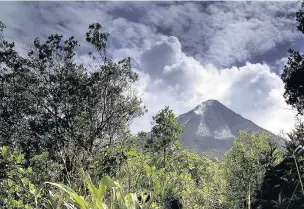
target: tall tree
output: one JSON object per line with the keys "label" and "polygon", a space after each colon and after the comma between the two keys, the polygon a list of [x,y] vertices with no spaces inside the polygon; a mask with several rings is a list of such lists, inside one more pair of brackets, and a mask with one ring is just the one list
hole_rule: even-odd
{"label": "tall tree", "polygon": [[[303,154],[302,150],[303,146],[304,126],[302,122],[299,122],[295,127],[295,129],[288,135],[289,139],[286,143],[287,152],[284,157],[283,161],[277,165],[269,168],[266,173],[262,185],[258,194],[257,208],[300,208],[304,207],[304,190],[303,184],[304,180],[303,176],[304,168]],[[287,103],[297,110],[298,114],[303,115],[304,113],[304,79],[303,81],[304,73],[304,56],[300,51],[291,49],[289,51],[290,55],[282,73],[281,78],[285,85],[285,91],[284,96]],[[304,33],[304,12],[301,10],[296,13],[296,19],[298,23],[297,29],[302,33]],[[304,5],[303,1],[302,8]]]}
{"label": "tall tree", "polygon": [[183,130],[178,120],[176,119],[174,114],[172,110],[171,111],[167,105],[165,108],[160,111],[157,115],[153,117],[151,136],[151,137],[148,141],[148,146],[150,146],[151,147],[153,151],[158,152],[162,151],[163,155],[164,163],[164,167],[166,163],[166,158],[167,150],[170,145],[178,145],[179,143],[179,139],[181,135]]}
{"label": "tall tree", "polygon": [[[296,108],[299,114],[303,115],[304,113],[304,60],[304,56],[297,50],[290,49],[289,51],[290,55],[287,64],[286,64],[282,74],[281,77],[285,85],[285,91],[284,96],[286,100],[287,104],[289,104]],[[300,11],[296,13],[296,19],[298,23],[297,29],[301,32],[304,33],[304,13],[301,9]],[[304,2],[303,1],[302,7],[304,6]]]}
{"label": "tall tree", "polygon": [[[1,38],[0,47],[0,81],[1,89],[0,94],[1,98],[0,123],[1,127],[0,140],[1,144],[19,146],[28,157],[46,150],[54,157],[60,148],[66,147],[91,152],[112,144],[127,132],[129,123],[132,119],[142,114],[141,100],[134,93],[134,85],[138,79],[138,75],[132,70],[130,57],[115,63],[107,54],[106,45],[109,34],[103,32],[100,23],[89,25],[89,29],[86,35],[86,39],[96,51],[89,53],[92,62],[91,69],[87,69],[83,64],[76,64],[75,60],[79,45],[73,36],[64,41],[61,35],[52,35],[44,42],[36,38],[26,57],[21,56],[14,48],[14,43],[10,43]],[[5,26],[1,24],[1,33]]]}
{"label": "tall tree", "polygon": [[304,170],[304,163],[303,150],[299,149],[303,143],[304,132],[303,129],[304,126],[302,122],[299,122],[294,129],[289,135],[290,140],[286,143],[286,153],[284,153],[284,158],[279,164],[272,166],[268,167],[264,177],[262,185],[257,194],[257,200],[255,208],[263,209],[282,208],[300,208],[304,207],[304,184],[303,186],[304,178],[303,174]]}
{"label": "tall tree", "polygon": [[254,133],[240,132],[238,137],[235,139],[233,147],[226,153],[224,161],[225,165],[225,170],[227,181],[229,195],[227,196],[231,198],[231,204],[230,208],[249,208],[257,197],[255,191],[260,187],[263,180],[266,169],[269,164],[273,164],[272,159],[274,158],[268,158],[269,153],[274,154],[278,151],[276,144],[270,141],[270,137],[268,134],[260,133]]}

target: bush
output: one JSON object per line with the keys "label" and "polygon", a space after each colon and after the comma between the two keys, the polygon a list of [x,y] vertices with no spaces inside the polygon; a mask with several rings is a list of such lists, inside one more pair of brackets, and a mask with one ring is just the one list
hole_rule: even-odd
{"label": "bush", "polygon": [[[50,192],[51,196],[50,202],[53,209],[62,209],[60,208],[74,209],[78,208],[85,209],[146,209],[158,209],[157,204],[153,203],[153,199],[151,197],[148,201],[145,195],[141,195],[140,199],[146,201],[139,201],[138,196],[134,193],[130,193],[126,195],[123,194],[123,191],[119,184],[111,179],[110,177],[106,176],[101,179],[97,187],[95,187],[91,180],[89,175],[85,174],[84,177],[84,181],[89,191],[87,195],[83,196],[78,195],[74,190],[69,187],[62,184],[52,183],[47,183],[54,186],[59,189],[59,193],[54,194],[53,192]],[[110,189],[110,191],[107,190]]]}
{"label": "bush", "polygon": [[37,207],[38,202],[38,198],[40,197],[39,191],[34,184],[31,183],[30,178],[32,172],[32,168],[24,166],[24,155],[17,152],[6,146],[0,147],[0,199],[2,200],[2,204],[1,208],[7,209],[20,208],[30,209],[31,208]]}

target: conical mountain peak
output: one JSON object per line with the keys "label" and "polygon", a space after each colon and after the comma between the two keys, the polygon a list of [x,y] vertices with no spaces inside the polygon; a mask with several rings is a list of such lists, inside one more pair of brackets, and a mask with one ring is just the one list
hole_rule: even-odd
{"label": "conical mountain peak", "polygon": [[217,100],[209,99],[211,100],[207,100],[204,102],[203,103],[207,105],[217,105],[218,104],[223,105]]}
{"label": "conical mountain peak", "polygon": [[240,115],[234,112],[218,101],[216,100],[208,100],[203,102],[192,110],[188,112],[177,117],[183,126],[184,130],[181,140],[182,144],[187,148],[198,153],[202,153],[221,156],[224,152],[232,146],[234,137],[238,135],[239,131],[245,130],[250,133],[254,131],[266,131],[249,120],[245,119]]}
{"label": "conical mountain peak", "polygon": [[196,107],[202,106],[200,105],[211,106],[215,106],[220,105],[225,106],[222,104],[217,100],[209,99],[211,100],[207,100],[203,102],[199,105]]}
{"label": "conical mountain peak", "polygon": [[197,106],[192,110],[195,114],[203,116],[206,112],[214,111],[218,113],[227,111],[231,111],[231,110],[217,100],[208,100],[204,102]]}

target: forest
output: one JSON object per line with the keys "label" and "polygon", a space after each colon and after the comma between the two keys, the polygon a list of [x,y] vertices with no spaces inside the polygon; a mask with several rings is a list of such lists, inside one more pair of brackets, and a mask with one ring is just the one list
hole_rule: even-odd
{"label": "forest", "polygon": [[[138,209],[266,209],[276,208],[293,209],[304,208],[304,123],[300,120],[288,136],[285,145],[281,146],[266,133],[241,131],[234,141],[233,147],[221,158],[213,158],[191,152],[184,148],[179,140],[183,129],[172,110],[167,106],[154,116],[151,131],[132,134],[129,127],[134,118],[142,116],[147,111],[136,91],[136,83],[140,78],[132,69],[130,57],[116,62],[107,54],[107,41],[110,34],[103,32],[102,24],[92,23],[84,33],[86,40],[91,47],[90,63],[79,63],[76,59],[76,53],[82,48],[74,37],[65,39],[59,34],[51,35],[44,41],[36,38],[24,54],[17,50],[14,43],[7,40],[2,31],[11,26],[0,23],[0,188],[0,208],[7,209]],[[304,115],[304,55],[298,51],[290,49],[289,58],[281,76],[285,86],[284,98],[300,115]],[[300,11],[295,15],[299,31],[304,33],[304,12]]]}

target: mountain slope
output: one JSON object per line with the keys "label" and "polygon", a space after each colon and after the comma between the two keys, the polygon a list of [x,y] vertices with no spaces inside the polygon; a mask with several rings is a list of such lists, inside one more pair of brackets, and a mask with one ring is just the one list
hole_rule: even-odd
{"label": "mountain slope", "polygon": [[181,123],[184,128],[183,134],[181,138],[181,143],[188,149],[194,151],[198,153],[210,155],[215,156],[222,156],[224,152],[228,150],[233,144],[233,140],[240,130],[246,130],[251,133],[251,132],[256,131],[269,132],[250,121],[237,114],[216,100],[209,100],[202,103],[192,110],[188,112],[177,117],[177,118]]}

